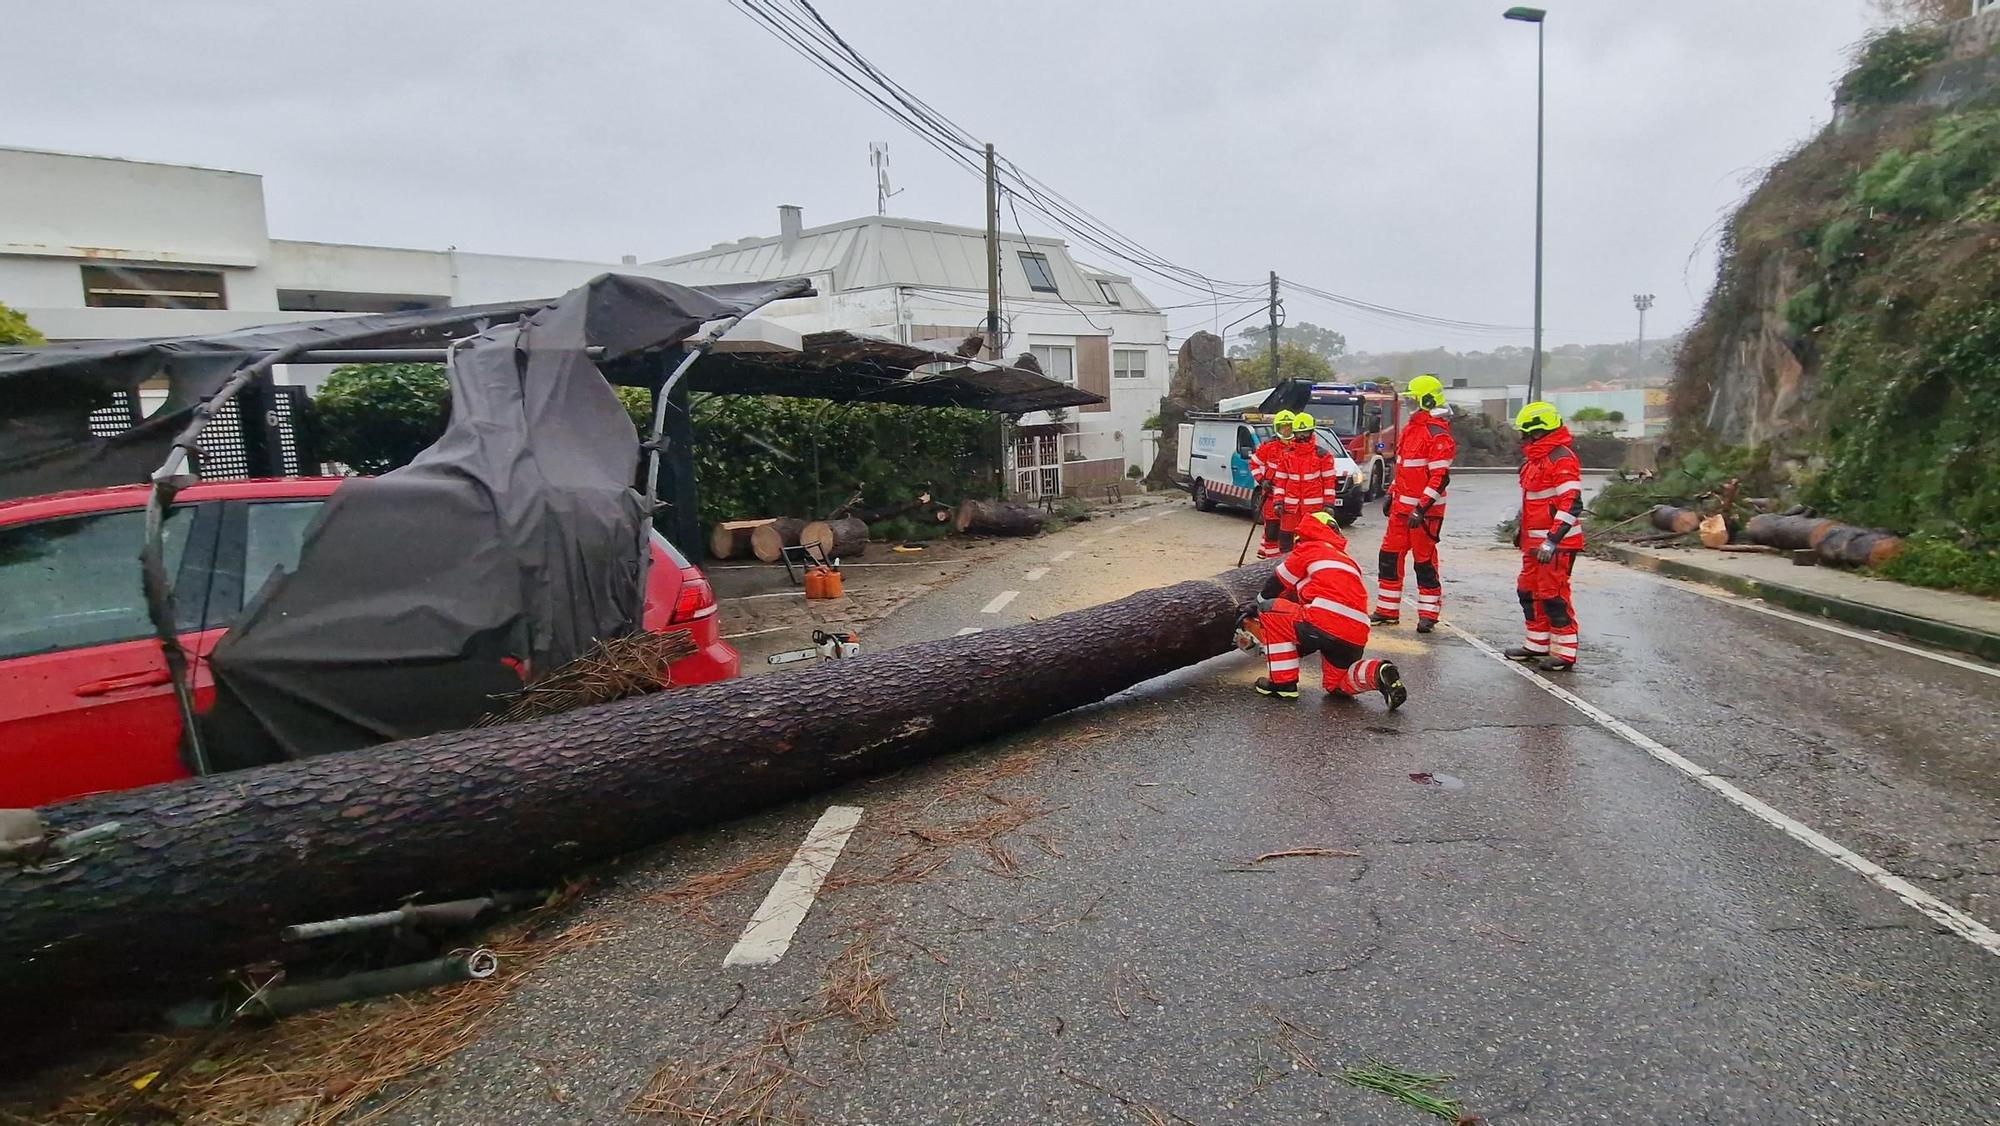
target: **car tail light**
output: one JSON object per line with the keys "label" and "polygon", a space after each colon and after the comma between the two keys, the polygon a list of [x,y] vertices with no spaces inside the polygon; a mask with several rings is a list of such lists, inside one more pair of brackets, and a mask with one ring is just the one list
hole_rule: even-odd
{"label": "car tail light", "polygon": [[716,613],[717,604],[711,585],[696,567],[686,567],[681,569],[682,583],[671,619],[672,623],[685,623],[708,617]]}

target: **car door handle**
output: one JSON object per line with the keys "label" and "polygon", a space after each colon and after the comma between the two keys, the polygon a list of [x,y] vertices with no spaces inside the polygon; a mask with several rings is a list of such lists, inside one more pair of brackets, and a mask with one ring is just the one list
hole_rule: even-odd
{"label": "car door handle", "polygon": [[81,697],[100,696],[123,689],[162,686],[171,682],[171,676],[167,670],[159,669],[139,673],[87,682],[74,687],[74,695]]}

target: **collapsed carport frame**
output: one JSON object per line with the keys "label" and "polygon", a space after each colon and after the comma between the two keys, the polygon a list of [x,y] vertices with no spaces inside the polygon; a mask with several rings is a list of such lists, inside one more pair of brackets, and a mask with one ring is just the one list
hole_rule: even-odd
{"label": "collapsed carport frame", "polygon": [[[693,393],[789,395],[855,403],[974,408],[1009,414],[1102,402],[1100,397],[1020,369],[972,360],[935,348],[830,331],[799,338],[795,348],[728,332],[769,301],[813,295],[809,282],[798,280],[719,287],[681,287],[652,280],[605,275],[587,286],[629,289],[628,300],[606,303],[602,319],[593,313],[574,352],[580,370],[595,371],[612,384],[648,387],[654,398],[653,424],[641,445],[645,461],[640,535],[640,588],[644,588],[645,537],[655,525],[691,554],[698,554],[700,537],[688,395]],[[139,556],[146,605],[178,698],[192,771],[211,772],[200,743],[188,667],[173,630],[172,583],[163,563],[162,530],[166,513],[200,461],[196,440],[221,411],[248,388],[270,389],[272,371],[280,363],[450,362],[455,348],[502,325],[524,323],[562,299],[345,318],[275,326],[204,338],[96,342],[0,352],[0,387],[26,389],[32,423],[47,424],[51,384],[59,408],[74,405],[69,392],[126,389],[135,397],[139,382],[165,374],[176,397],[187,384],[192,396],[118,450],[127,465],[185,418],[150,477],[146,537]],[[99,458],[100,449],[67,449],[43,432],[43,449],[23,460],[30,480],[53,464],[82,467],[64,487],[121,484],[134,479],[117,458]],[[650,319],[676,320],[668,311],[705,310],[668,332],[647,324]],[[0,458],[0,495],[6,495],[8,464]],[[253,461],[249,476],[270,472]]]}

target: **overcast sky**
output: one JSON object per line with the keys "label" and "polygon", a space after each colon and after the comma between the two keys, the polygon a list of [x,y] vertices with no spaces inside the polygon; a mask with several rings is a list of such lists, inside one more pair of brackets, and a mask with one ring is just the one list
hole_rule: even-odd
{"label": "overcast sky", "polygon": [[[809,226],[873,212],[868,142],[890,141],[897,215],[980,225],[981,184],[778,43],[725,0],[177,0],[0,0],[9,56],[0,71],[0,144],[224,167],[263,174],[273,236],[562,257],[670,256],[742,236],[775,233],[777,204],[802,204]],[[1262,279],[1270,269],[1322,289],[1449,318],[1518,326],[1531,321],[1535,30],[1501,19],[1502,0],[1034,0],[980,4],[934,0],[818,0],[819,10],[885,71],[1071,199],[1163,257],[1221,279]],[[1635,291],[1657,293],[1649,337],[1689,322],[1712,279],[1712,229],[1756,173],[1827,120],[1830,86],[1867,26],[1866,0],[1549,0],[1548,342],[1629,340]],[[1339,311],[1293,295],[1289,317],[1343,329],[1356,349],[1527,344],[1526,332],[1456,334]],[[1176,333],[1208,325],[1211,313],[1175,310]],[[1190,298],[1141,276],[1141,285],[1163,306]],[[1023,211],[1030,232],[1056,233]]]}

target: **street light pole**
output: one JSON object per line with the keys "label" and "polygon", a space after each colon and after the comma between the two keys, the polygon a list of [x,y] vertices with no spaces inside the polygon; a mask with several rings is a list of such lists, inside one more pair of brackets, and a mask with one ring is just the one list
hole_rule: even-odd
{"label": "street light pole", "polygon": [[1544,176],[1545,68],[1545,10],[1528,7],[1513,7],[1504,12],[1505,19],[1536,24],[1537,30],[1537,133],[1536,166],[1534,314],[1534,338],[1529,381],[1528,398],[1533,401],[1541,398],[1543,355],[1543,276]]}
{"label": "street light pole", "polygon": [[1646,313],[1654,304],[1655,294],[1635,294],[1633,300],[1639,316],[1637,344],[1635,350],[1635,377],[1643,382],[1643,352],[1645,319]]}

